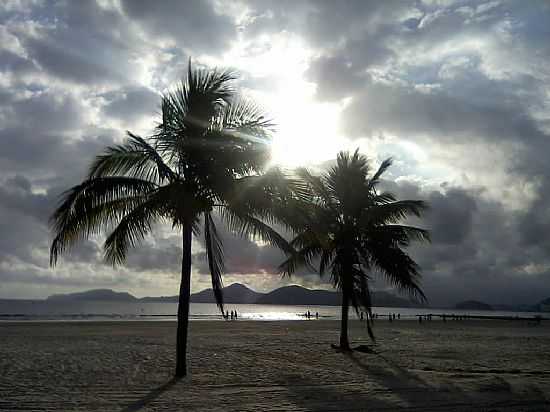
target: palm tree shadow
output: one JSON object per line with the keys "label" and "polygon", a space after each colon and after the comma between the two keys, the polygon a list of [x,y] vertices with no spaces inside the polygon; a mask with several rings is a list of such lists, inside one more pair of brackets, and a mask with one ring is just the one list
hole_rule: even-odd
{"label": "palm tree shadow", "polygon": [[[399,381],[424,387],[428,388],[429,386],[426,382],[421,379],[417,376],[413,374],[406,369],[402,367],[394,361],[384,356],[379,352],[374,351],[369,353],[371,353],[385,361],[390,367],[393,374],[392,377],[399,379]],[[367,372],[372,372],[372,366],[369,368],[360,358],[356,356],[354,352],[349,352],[345,354],[350,360],[358,366],[363,369]]]}
{"label": "palm tree shadow", "polygon": [[172,388],[177,382],[182,379],[174,377],[168,381],[157,388],[152,390],[144,397],[134,402],[120,411],[123,412],[136,412],[143,408],[153,401],[165,392]]}
{"label": "palm tree shadow", "polygon": [[[404,385],[413,386],[419,389],[424,389],[428,390],[432,387],[417,376],[395,362],[395,361],[384,356],[379,352],[373,352],[373,354],[383,360],[390,368],[391,373],[389,375],[387,372],[375,374],[380,380],[387,384],[392,384],[396,383],[400,385]],[[349,352],[344,355],[354,363],[366,372],[371,373],[375,370],[374,366],[369,366],[356,356],[354,352]]]}
{"label": "palm tree shadow", "polygon": [[468,396],[461,390],[455,387],[444,387],[432,386],[419,377],[378,353],[373,354],[384,360],[387,366],[367,365],[363,356],[359,356],[354,352],[344,352],[344,357],[362,369],[372,382],[377,384],[381,392],[370,392],[366,386],[354,388],[346,385],[319,384],[302,376],[288,378],[289,383],[288,387],[291,399],[290,400],[298,404],[305,410],[309,412],[318,412],[330,410],[393,410],[403,408],[416,408],[421,410],[431,405],[443,406],[453,401],[468,402]]}
{"label": "palm tree shadow", "polygon": [[319,385],[317,382],[302,375],[292,375],[287,377],[288,400],[293,403],[299,406],[301,411],[314,412],[341,411],[347,410],[351,411],[358,410],[358,404],[361,410],[369,410],[373,408],[385,410],[391,410],[392,405],[385,401],[372,398],[366,393],[351,391],[346,387],[339,387],[335,385]]}

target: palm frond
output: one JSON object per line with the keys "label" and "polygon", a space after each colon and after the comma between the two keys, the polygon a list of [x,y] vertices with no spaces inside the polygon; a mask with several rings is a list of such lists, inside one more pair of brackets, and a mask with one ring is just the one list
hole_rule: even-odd
{"label": "palm frond", "polygon": [[55,266],[59,255],[79,239],[97,234],[104,228],[118,220],[133,208],[144,202],[145,196],[155,190],[157,186],[150,182],[139,179],[127,177],[105,177],[87,180],[62,194],[61,202],[50,219],[50,224],[54,233],[54,238],[50,250],[50,265]]}
{"label": "palm frond", "polygon": [[217,305],[223,314],[224,310],[223,295],[223,287],[222,276],[225,270],[224,263],[224,255],[222,243],[211,215],[210,213],[205,213],[204,227],[206,254],[212,279],[212,286]]}
{"label": "palm frond", "polygon": [[270,143],[270,132],[274,131],[274,124],[273,120],[269,118],[264,110],[259,105],[252,101],[243,97],[239,97],[234,99],[221,110],[211,124],[211,128],[215,130],[222,130],[228,132],[236,132],[232,135],[242,143],[249,144],[259,143],[262,144]]}
{"label": "palm frond", "polygon": [[223,202],[227,204],[229,208],[241,215],[250,214],[271,225],[279,225],[289,232],[295,229],[303,220],[300,216],[309,213],[309,205],[304,199],[304,187],[300,180],[290,177],[279,169],[273,168],[260,175],[247,176],[234,180],[232,185],[227,188],[223,188],[218,191],[218,195]]}
{"label": "palm frond", "polygon": [[413,216],[420,217],[424,211],[428,208],[427,204],[423,201],[419,200],[402,200],[384,204],[374,205],[366,210],[362,219],[363,223],[367,225],[375,225],[396,223],[412,215]]}
{"label": "palm frond", "polygon": [[189,61],[187,78],[176,88],[163,96],[161,105],[162,115],[162,122],[157,127],[155,138],[161,151],[167,152],[175,155],[183,153],[183,144],[188,144],[187,140],[201,138],[211,126],[213,121],[225,105],[229,104],[234,97],[235,91],[233,87],[233,82],[236,78],[235,73],[229,70],[221,71],[202,68],[193,68],[191,61]]}
{"label": "palm frond", "polygon": [[398,247],[381,247],[370,253],[369,258],[379,270],[389,284],[397,288],[400,292],[408,294],[411,297],[420,301],[427,301],[426,297],[421,289],[419,285],[420,274],[418,264],[406,253]]}
{"label": "palm frond", "polygon": [[288,241],[275,230],[259,219],[250,214],[243,214],[236,210],[228,207],[220,208],[220,215],[222,219],[226,224],[230,231],[246,238],[253,239],[258,239],[262,241],[278,248],[286,254],[292,254],[294,250]]}
{"label": "palm frond", "polygon": [[367,235],[368,241],[376,242],[380,244],[407,247],[411,241],[429,242],[431,241],[429,232],[425,229],[412,226],[392,224],[388,225],[383,225],[372,228]]}
{"label": "palm frond", "polygon": [[113,265],[121,264],[125,262],[128,249],[131,247],[136,247],[152,229],[152,225],[163,217],[162,199],[157,195],[150,196],[145,202],[140,204],[122,218],[117,226],[104,242],[104,255],[105,261]]}
{"label": "palm frond", "polygon": [[329,192],[329,191],[324,183],[324,179],[319,176],[313,175],[310,171],[305,168],[297,168],[295,174],[303,181],[306,188],[309,189],[309,193],[310,197],[309,202],[314,203],[322,202],[323,207],[330,208],[334,210],[336,209],[337,199],[334,194]]}
{"label": "palm frond", "polygon": [[112,176],[126,176],[140,178],[155,183],[159,184],[166,180],[174,180],[176,176],[175,172],[166,164],[159,153],[144,139],[127,131],[128,138],[124,144],[108,147],[103,154],[97,156],[89,170],[88,179]]}
{"label": "palm frond", "polygon": [[306,267],[310,271],[314,272],[317,270],[313,265],[313,261],[322,253],[322,249],[320,247],[313,245],[308,245],[297,251],[290,253],[287,258],[284,262],[280,264],[279,269],[283,276],[290,276],[295,273],[298,268],[302,267]]}
{"label": "palm frond", "polygon": [[378,185],[381,177],[393,163],[393,159],[392,158],[388,158],[383,161],[379,167],[379,168],[369,180],[368,184],[368,188],[370,189],[374,189],[376,185]]}
{"label": "palm frond", "polygon": [[331,266],[334,255],[334,254],[333,250],[328,249],[330,250],[325,249],[321,254],[321,256],[319,264],[319,272],[320,276],[323,276],[326,270],[329,266]]}
{"label": "palm frond", "polygon": [[371,294],[368,281],[369,279],[367,274],[357,269],[356,275],[356,279],[354,283],[355,287],[352,296],[353,294],[357,306],[354,306],[359,316],[360,309],[364,309],[367,314],[366,323],[367,328],[367,332],[370,338],[375,342],[375,337],[372,328],[372,303]]}

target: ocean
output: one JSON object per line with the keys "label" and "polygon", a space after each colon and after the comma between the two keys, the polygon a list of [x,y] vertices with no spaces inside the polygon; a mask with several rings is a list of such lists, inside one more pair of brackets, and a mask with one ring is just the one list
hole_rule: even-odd
{"label": "ocean", "polygon": [[[177,303],[152,303],[130,302],[89,301],[58,302],[42,300],[0,300],[0,321],[74,321],[153,320],[176,321]],[[271,321],[284,320],[302,320],[306,319],[304,315],[309,311],[312,315],[311,319],[315,319],[317,313],[320,320],[340,319],[340,307],[332,306],[274,305],[246,304],[226,304],[225,309],[229,311],[237,310],[239,320]],[[524,312],[490,311],[423,308],[403,308],[375,307],[372,311],[382,318],[387,318],[389,314],[399,315],[402,320],[415,320],[420,316],[431,314],[437,315],[509,317],[532,318],[536,316],[540,316],[545,319],[550,318],[550,313]],[[201,303],[192,303],[190,309],[190,320],[224,320],[216,304]],[[350,309],[350,318],[358,317],[354,311]]]}

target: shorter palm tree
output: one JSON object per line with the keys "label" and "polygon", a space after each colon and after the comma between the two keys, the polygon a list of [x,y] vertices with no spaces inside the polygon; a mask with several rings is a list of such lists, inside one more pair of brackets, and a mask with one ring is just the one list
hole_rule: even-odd
{"label": "shorter palm tree", "polygon": [[413,240],[429,241],[429,233],[421,228],[400,224],[401,220],[411,215],[420,217],[427,206],[424,202],[416,200],[397,200],[393,194],[376,190],[382,175],[391,165],[391,159],[386,159],[371,177],[368,159],[356,151],[352,156],[347,152],[340,152],[337,157],[337,164],[322,176],[313,175],[304,169],[299,169],[297,173],[308,188],[308,207],[300,210],[293,225],[297,235],[290,244],[297,250],[280,266],[283,274],[290,275],[303,266],[317,271],[313,265],[318,261],[318,270],[321,277],[328,269],[334,287],[341,292],[342,302],[340,346],[341,350],[350,350],[348,335],[348,314],[350,303],[357,312],[365,310],[367,314],[367,328],[370,336],[374,339],[371,327],[372,318],[371,309],[372,305],[369,284],[373,272],[381,273],[390,284],[418,299],[425,300],[425,296],[419,286],[419,267],[403,249]]}

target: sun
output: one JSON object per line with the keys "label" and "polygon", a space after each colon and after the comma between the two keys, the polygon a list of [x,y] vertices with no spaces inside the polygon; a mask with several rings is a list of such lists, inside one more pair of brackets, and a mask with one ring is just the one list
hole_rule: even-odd
{"label": "sun", "polygon": [[339,129],[339,121],[341,113],[345,106],[344,102],[319,102],[316,97],[316,85],[307,79],[305,73],[307,66],[295,64],[290,66],[290,70],[285,70],[276,90],[266,97],[266,107],[272,115],[276,126],[274,137],[272,153],[273,164],[291,168],[299,166],[310,166],[331,159],[335,158],[337,152],[342,149],[346,139],[343,138]]}
{"label": "sun", "polygon": [[273,140],[272,159],[272,164],[291,168],[301,166],[310,166],[334,158],[338,150],[342,148],[344,141],[338,129],[338,122],[341,109],[337,104],[323,104],[315,102],[307,96],[297,98],[295,89],[292,94],[280,93],[276,96],[276,105],[275,116],[278,126]]}
{"label": "sun", "polygon": [[339,132],[339,119],[344,106],[341,102],[330,103],[316,101],[316,86],[306,75],[313,53],[302,40],[289,33],[280,33],[273,35],[265,35],[253,40],[243,38],[236,42],[232,50],[224,55],[218,63],[223,66],[234,67],[248,74],[247,83],[243,85],[248,95],[265,109],[276,125],[274,135],[272,150],[272,165],[288,168],[313,165],[334,158],[337,152],[342,149],[346,141]]}

